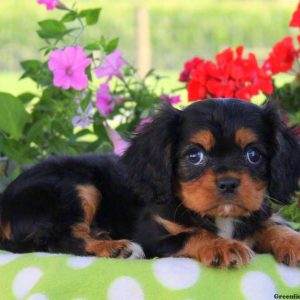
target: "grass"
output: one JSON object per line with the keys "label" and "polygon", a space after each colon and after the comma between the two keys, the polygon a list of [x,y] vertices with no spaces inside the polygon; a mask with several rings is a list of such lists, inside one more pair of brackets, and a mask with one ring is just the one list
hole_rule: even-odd
{"label": "grass", "polygon": [[[160,69],[180,70],[184,61],[195,55],[199,55],[205,58],[212,58],[216,52],[225,47],[244,44],[248,50],[253,51],[262,59],[266,56],[271,46],[277,41],[289,33],[288,24],[291,15],[297,4],[297,0],[245,0],[241,1],[235,0],[207,0],[203,1],[195,0],[144,0],[144,5],[149,9],[151,28],[152,54],[153,67]],[[0,2],[0,70],[14,71],[18,69],[19,61],[39,56],[38,49],[42,45],[35,32],[38,28],[37,21],[46,18],[53,18],[62,16],[60,11],[46,11],[43,6],[38,6],[35,1],[5,0]],[[141,2],[137,0],[77,0],[79,8],[102,6],[103,8],[99,25],[91,28],[86,32],[87,40],[97,39],[103,34],[109,38],[120,37],[120,47],[129,61],[134,62],[135,52],[135,11]],[[75,0],[63,0],[66,4],[71,5]]]}
{"label": "grass", "polygon": [[[178,87],[177,77],[184,62],[195,55],[199,55],[205,58],[213,58],[216,52],[227,46],[236,46],[243,43],[247,49],[253,51],[262,59],[266,56],[271,46],[277,41],[289,33],[288,24],[291,15],[297,4],[297,0],[245,0],[241,1],[235,0],[208,0],[204,1],[192,0],[144,0],[143,4],[148,8],[150,16],[153,66],[159,70],[159,74],[168,76],[157,88],[167,91]],[[29,80],[18,80],[20,75],[19,62],[26,59],[39,58],[40,54],[38,50],[42,44],[36,33],[38,27],[37,21],[47,18],[56,18],[63,14],[59,11],[46,11],[44,7],[37,5],[36,1],[5,0],[0,2],[0,91],[6,91],[17,95],[25,91],[34,91],[37,87]],[[129,61],[134,62],[135,52],[135,11],[141,2],[137,0],[77,0],[78,6],[82,8],[101,6],[103,8],[99,25],[89,28],[86,33],[87,38],[81,42],[97,39],[103,34],[108,37],[120,37],[120,48]],[[75,0],[64,0],[63,2],[70,6]],[[279,81],[285,81],[285,77],[280,76]],[[183,90],[182,94],[185,99],[187,94]]]}

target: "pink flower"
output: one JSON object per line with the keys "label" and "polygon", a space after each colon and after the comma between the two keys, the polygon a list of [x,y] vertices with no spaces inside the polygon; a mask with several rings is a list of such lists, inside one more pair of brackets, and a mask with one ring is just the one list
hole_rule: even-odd
{"label": "pink flower", "polygon": [[114,154],[121,156],[126,150],[129,146],[130,144],[121,137],[117,131],[110,127],[108,123],[105,123],[106,133],[107,131],[108,136],[111,141],[113,145],[114,150]]}
{"label": "pink flower", "polygon": [[113,98],[110,93],[110,89],[108,84],[106,83],[104,83],[100,85],[96,96],[96,104],[98,109],[103,116],[107,117],[113,110],[115,106],[115,103],[113,102]]}
{"label": "pink flower", "polygon": [[79,45],[75,47],[67,47],[63,50],[59,49],[54,50],[50,55],[48,65],[54,76],[53,81],[54,86],[59,87],[66,89],[72,88],[76,90],[82,90],[86,88],[88,84],[88,78],[85,73],[85,69],[91,64],[92,60],[87,57],[83,50]]}
{"label": "pink flower", "polygon": [[123,60],[122,54],[120,50],[116,50],[107,56],[106,56],[102,63],[103,64],[94,70],[94,71],[97,77],[100,78],[108,76],[110,80],[113,76],[122,77],[122,74],[120,73],[120,69],[125,63],[124,58]]}
{"label": "pink flower", "polygon": [[148,124],[152,123],[153,119],[152,117],[149,117],[141,119],[136,129],[136,132],[139,133],[143,131],[144,127]]}
{"label": "pink flower", "polygon": [[59,0],[38,0],[38,2],[37,0],[38,4],[45,4],[47,10],[51,10],[55,9],[58,5],[59,4],[60,4]]}
{"label": "pink flower", "polygon": [[180,96],[176,95],[173,96],[164,94],[162,96],[161,94],[161,99],[166,102],[172,104],[177,104],[177,103],[181,102]]}
{"label": "pink flower", "polygon": [[93,106],[90,102],[84,112],[80,106],[77,110],[78,115],[73,117],[72,120],[73,127],[87,127],[92,123],[93,115]]}

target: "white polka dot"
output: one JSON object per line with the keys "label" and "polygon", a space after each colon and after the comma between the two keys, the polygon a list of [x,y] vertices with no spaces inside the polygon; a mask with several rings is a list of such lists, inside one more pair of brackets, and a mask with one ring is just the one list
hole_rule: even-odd
{"label": "white polka dot", "polygon": [[87,267],[92,264],[95,259],[95,257],[72,257],[67,260],[67,263],[71,268],[76,269],[82,269]]}
{"label": "white polka dot", "polygon": [[44,295],[39,293],[40,294],[34,294],[27,298],[27,300],[46,300],[50,299],[48,297]]}
{"label": "white polka dot", "polygon": [[41,270],[35,267],[29,267],[20,271],[15,278],[13,282],[13,290],[14,294],[17,298],[21,298],[25,297],[28,292],[35,286],[35,284],[39,281],[43,274]]}
{"label": "white polka dot", "polygon": [[113,281],[109,288],[108,293],[108,300],[143,300],[144,296],[143,291],[139,283],[134,279],[130,277],[126,276],[122,276]]}
{"label": "white polka dot", "polygon": [[20,254],[1,254],[0,257],[0,265],[4,265],[14,260],[20,256]]}
{"label": "white polka dot", "polygon": [[199,264],[191,259],[185,258],[175,258],[169,257],[171,258],[165,258],[156,260],[153,264],[153,268],[155,276],[161,283],[161,284],[170,289],[174,289],[176,290],[181,289],[188,288],[192,286],[196,283],[199,278],[201,270]]}
{"label": "white polka dot", "polygon": [[281,264],[278,264],[277,267],[279,273],[284,283],[290,287],[297,287],[299,284],[300,286],[300,270],[297,268],[293,267],[289,267],[285,265]]}
{"label": "white polka dot", "polygon": [[270,277],[264,273],[259,271],[251,271],[246,273],[242,279],[241,284],[241,288],[244,295],[247,300],[260,300],[273,299],[276,292],[275,284],[274,283]]}

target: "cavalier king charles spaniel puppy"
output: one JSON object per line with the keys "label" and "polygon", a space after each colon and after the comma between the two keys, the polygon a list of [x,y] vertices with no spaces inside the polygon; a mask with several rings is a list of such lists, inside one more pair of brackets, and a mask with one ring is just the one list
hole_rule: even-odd
{"label": "cavalier king charles spaniel puppy", "polygon": [[260,253],[271,253],[277,261],[293,266],[300,262],[300,234],[290,228],[289,224],[272,213],[272,203],[287,204],[291,196],[297,191],[300,174],[300,146],[292,132],[281,120],[276,108],[270,102],[262,107],[235,99],[216,99],[196,102],[182,111],[167,105],[162,107],[151,124],[146,125],[142,131],[132,138],[130,146],[121,158],[110,155],[85,155],[78,157],[52,157],[27,170],[9,185],[2,195],[0,202],[0,249],[16,252],[42,251],[121,258],[132,258],[178,256],[194,258],[206,266],[225,268],[242,266],[248,263],[253,256],[254,251]]}

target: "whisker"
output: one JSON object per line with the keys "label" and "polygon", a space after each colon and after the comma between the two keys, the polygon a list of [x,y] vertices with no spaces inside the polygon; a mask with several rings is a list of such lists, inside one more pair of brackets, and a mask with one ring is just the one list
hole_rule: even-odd
{"label": "whisker", "polygon": [[177,215],[178,209],[181,207],[179,206],[183,206],[185,211],[187,211],[187,208],[184,207],[182,202],[180,203],[179,204],[176,208],[174,214],[174,220],[176,217],[176,213]]}

